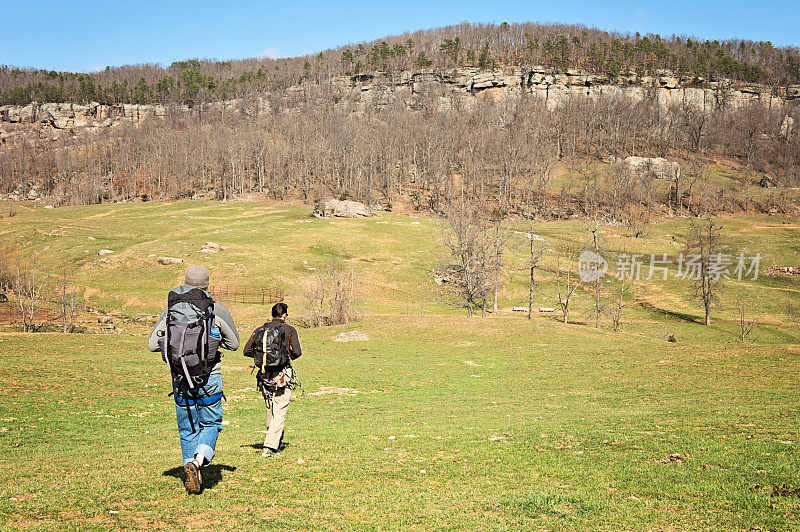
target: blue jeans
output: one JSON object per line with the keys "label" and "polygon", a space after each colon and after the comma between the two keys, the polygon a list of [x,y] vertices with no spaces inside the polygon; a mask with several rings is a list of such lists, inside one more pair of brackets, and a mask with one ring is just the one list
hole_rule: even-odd
{"label": "blue jeans", "polygon": [[218,435],[222,428],[222,380],[220,374],[210,374],[205,382],[191,390],[185,385],[178,385],[174,383],[174,392],[178,430],[184,465],[192,460],[196,454],[201,454],[205,459],[205,463],[210,463],[213,458]]}

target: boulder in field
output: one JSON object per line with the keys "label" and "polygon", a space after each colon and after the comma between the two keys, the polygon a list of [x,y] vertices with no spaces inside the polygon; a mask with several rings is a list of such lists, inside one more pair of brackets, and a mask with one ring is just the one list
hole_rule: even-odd
{"label": "boulder in field", "polygon": [[158,257],[157,262],[162,265],[174,265],[183,263],[184,261],[183,259],[171,257]]}
{"label": "boulder in field", "polygon": [[357,331],[351,331],[349,332],[344,332],[332,337],[333,341],[341,342],[362,341],[368,341],[369,339],[367,335],[361,332]]}
{"label": "boulder in field", "polygon": [[211,242],[206,242],[201,249],[200,252],[211,253],[216,253],[221,251],[225,249],[224,247],[218,244]]}
{"label": "boulder in field", "polygon": [[640,177],[648,175],[651,175],[657,179],[674,179],[680,177],[680,165],[676,162],[659,157],[653,158],[630,156],[624,159],[623,163],[627,170],[633,174]]}
{"label": "boulder in field", "polygon": [[331,199],[332,200],[321,200],[316,203],[312,216],[320,218],[338,217],[349,218],[354,218],[369,217],[373,215],[372,211],[365,205],[356,201]]}

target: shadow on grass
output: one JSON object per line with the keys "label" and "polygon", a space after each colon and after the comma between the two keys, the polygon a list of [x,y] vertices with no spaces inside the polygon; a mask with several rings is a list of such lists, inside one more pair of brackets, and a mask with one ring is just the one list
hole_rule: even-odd
{"label": "shadow on grass", "polygon": [[[258,443],[246,444],[240,446],[242,447],[249,447],[258,450],[263,450],[264,446],[262,441],[262,443]],[[289,442],[281,442],[277,450],[282,451],[291,445]]]}
{"label": "shadow on grass", "polygon": [[648,302],[642,302],[638,304],[643,309],[663,315],[666,314],[671,317],[690,323],[703,324],[696,316],[690,314],[678,312],[660,308]]}
{"label": "shadow on grass", "polygon": [[[223,464],[212,464],[202,468],[203,488],[206,489],[212,488],[222,481],[222,471],[231,472],[236,471],[236,467]],[[179,479],[183,482],[185,474],[182,466],[169,469],[163,472],[161,476],[168,476]]]}
{"label": "shadow on grass", "polygon": [[[564,324],[564,320],[563,315],[559,309],[556,313],[552,313],[546,316],[546,319],[559,323]],[[588,322],[584,321],[581,321],[581,319],[573,319],[570,317],[568,317],[567,325],[587,325]]]}

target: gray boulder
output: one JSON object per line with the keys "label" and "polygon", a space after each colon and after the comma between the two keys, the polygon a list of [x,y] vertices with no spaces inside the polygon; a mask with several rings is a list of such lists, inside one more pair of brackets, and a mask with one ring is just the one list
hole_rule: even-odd
{"label": "gray boulder", "polygon": [[359,331],[351,331],[349,332],[343,332],[331,338],[334,341],[341,342],[364,341],[370,341],[367,335]]}
{"label": "gray boulder", "polygon": [[373,215],[372,211],[365,205],[361,203],[349,200],[342,200],[330,199],[332,200],[320,201],[316,203],[312,216],[320,218],[340,217],[347,218],[356,218],[369,217]]}
{"label": "gray boulder", "polygon": [[658,179],[674,179],[680,176],[680,165],[676,162],[661,158],[651,158],[632,156],[626,157],[623,163],[627,170],[634,175],[641,177],[649,174]]}
{"label": "gray boulder", "polygon": [[30,104],[21,108],[18,115],[20,120],[19,121],[30,123],[36,120],[37,110],[38,106],[35,104]]}
{"label": "gray boulder", "polygon": [[157,260],[158,264],[165,265],[175,265],[184,263],[183,259],[172,257],[161,256]]}

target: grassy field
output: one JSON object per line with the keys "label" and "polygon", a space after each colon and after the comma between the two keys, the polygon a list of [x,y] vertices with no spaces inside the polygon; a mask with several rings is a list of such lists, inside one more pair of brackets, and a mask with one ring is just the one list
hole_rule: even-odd
{"label": "grassy field", "polygon": [[[2,529],[352,529],[743,530],[796,530],[800,525],[800,498],[772,487],[800,487],[798,424],[800,332],[785,314],[785,305],[797,302],[800,283],[794,278],[759,277],[757,281],[727,283],[723,304],[740,294],[760,303],[762,321],[751,343],[738,344],[730,304],[716,310],[712,327],[699,326],[700,305],[687,299],[683,281],[638,282],[620,333],[541,315],[530,321],[509,312],[472,320],[443,302],[428,272],[445,257],[436,220],[397,215],[346,221],[311,220],[305,208],[240,202],[226,203],[181,202],[54,209],[19,207],[17,216],[1,220],[0,239],[15,243],[45,271],[70,262],[91,306],[119,317],[114,332],[89,323],[86,334],[20,333],[9,327],[0,333],[0,522]],[[187,496],[180,481],[180,456],[167,368],[145,348],[147,326],[122,320],[158,312],[168,289],[179,282],[186,265],[157,266],[154,259],[162,254],[210,266],[213,282],[257,282],[286,288],[291,318],[301,314],[302,298],[296,286],[333,255],[353,265],[361,281],[362,319],[351,325],[300,330],[305,354],[296,365],[308,394],[291,403],[283,452],[273,460],[262,459],[264,407],[242,353],[227,353],[222,363],[227,402],[216,462],[205,471],[207,490],[200,496]],[[721,220],[730,249],[763,254],[763,267],[797,265],[800,224],[796,219],[762,216]],[[676,254],[689,225],[685,219],[664,219],[636,239],[620,227],[603,227],[604,251]],[[508,275],[500,306],[525,304],[524,271],[519,270],[526,240],[521,238],[508,254]],[[556,249],[564,241],[587,242],[581,221],[536,224],[534,230]],[[266,308],[231,306],[244,336],[265,317]],[[536,306],[553,306],[552,254],[545,259]],[[367,333],[369,342],[333,343],[331,336],[355,329]],[[579,293],[575,320],[587,322],[588,294]],[[209,240],[227,247],[217,255],[197,252]],[[676,336],[675,344],[663,341],[665,329]],[[101,262],[100,248],[115,251]]]}

